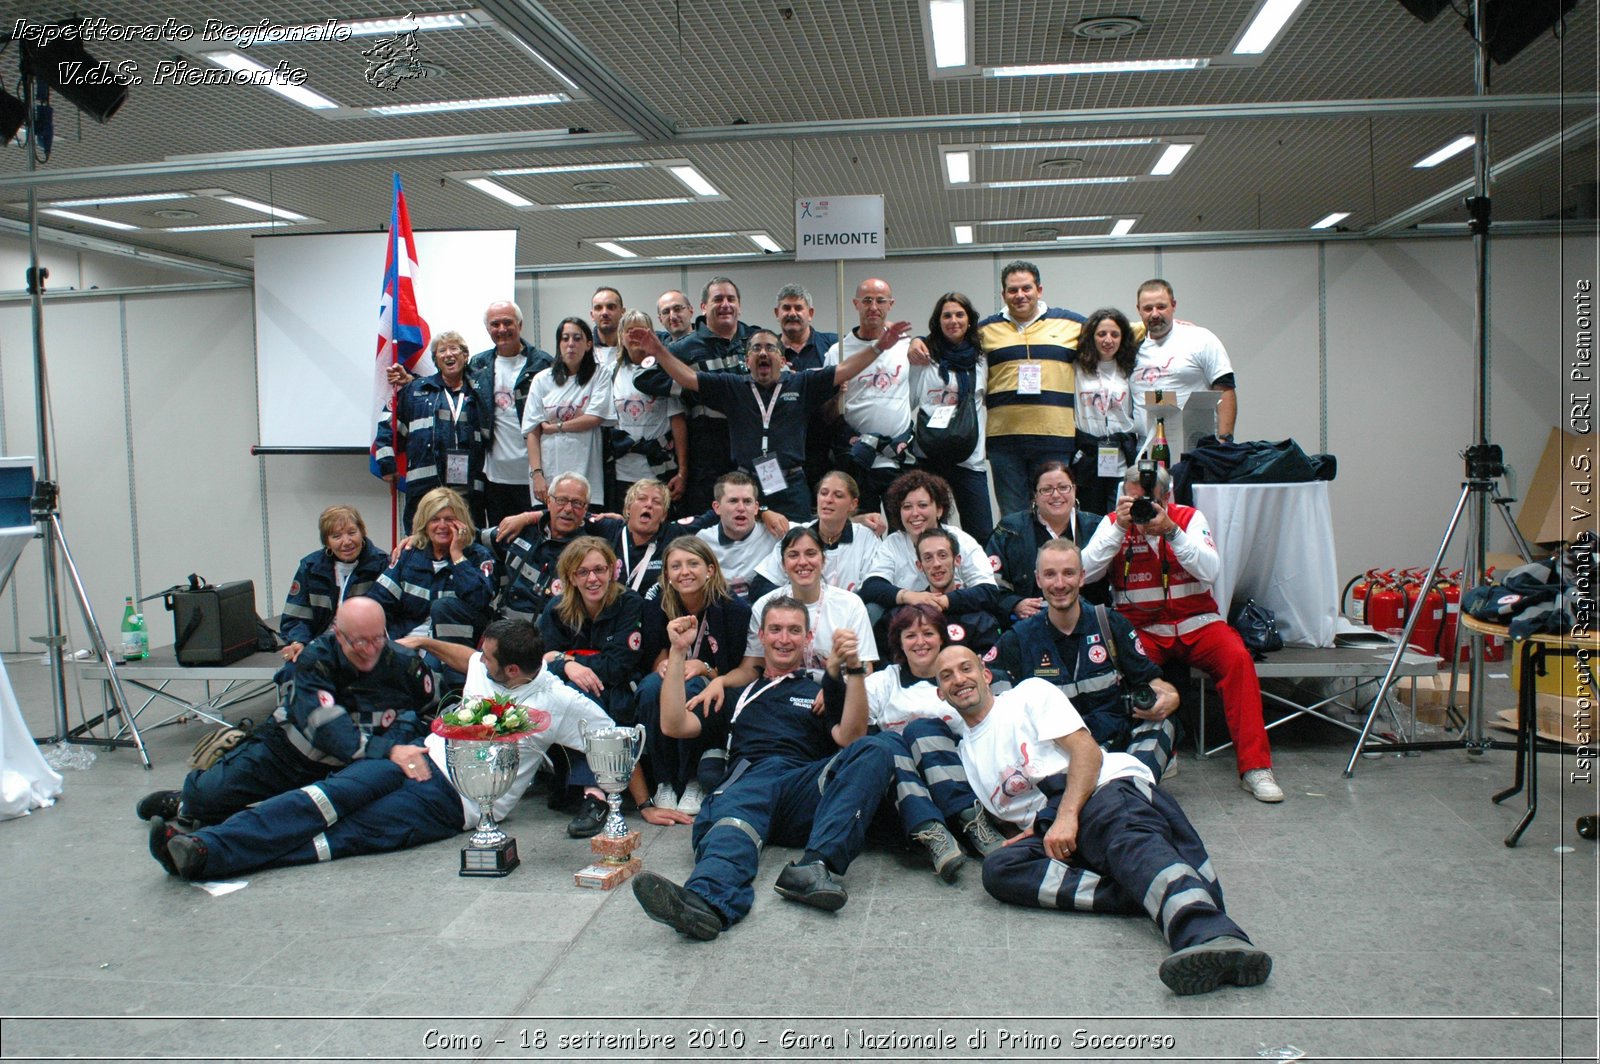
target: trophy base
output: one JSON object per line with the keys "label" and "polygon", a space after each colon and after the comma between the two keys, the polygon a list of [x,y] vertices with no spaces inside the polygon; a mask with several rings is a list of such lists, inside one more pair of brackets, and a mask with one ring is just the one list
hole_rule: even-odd
{"label": "trophy base", "polygon": [[520,862],[515,838],[507,838],[503,843],[489,847],[466,846],[462,849],[459,875],[463,877],[502,877],[509,874]]}
{"label": "trophy base", "polygon": [[617,864],[598,862],[585,867],[574,873],[576,886],[590,889],[609,890],[614,888],[630,878],[642,868],[642,862],[637,858],[629,858],[626,862]]}
{"label": "trophy base", "polygon": [[598,858],[611,863],[622,863],[630,858],[634,850],[638,848],[642,838],[641,833],[636,830],[630,832],[619,838],[610,837],[603,834],[590,838],[590,847],[593,854]]}

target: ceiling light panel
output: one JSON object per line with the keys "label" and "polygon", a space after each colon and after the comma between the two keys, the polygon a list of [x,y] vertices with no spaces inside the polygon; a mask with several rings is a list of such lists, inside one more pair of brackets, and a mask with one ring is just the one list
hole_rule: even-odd
{"label": "ceiling light panel", "polygon": [[1250,17],[1230,52],[1236,55],[1256,56],[1264,54],[1278,41],[1290,22],[1303,6],[1306,0],[1262,0]]}
{"label": "ceiling light panel", "polygon": [[1316,229],[1325,229],[1334,227],[1350,216],[1350,212],[1336,212],[1330,213],[1311,225],[1309,228]]}
{"label": "ceiling light panel", "polygon": [[1066,63],[992,67],[985,69],[984,74],[989,77],[998,78],[1042,76],[1091,75],[1156,72],[1183,72],[1203,69],[1209,65],[1209,59],[1204,57],[1180,57],[1174,58],[1074,62]]}
{"label": "ceiling light panel", "polygon": [[124,231],[139,230],[139,226],[114,220],[56,208],[43,208],[40,213],[73,222]]}
{"label": "ceiling light panel", "polygon": [[1462,135],[1452,140],[1437,150],[1422,158],[1412,165],[1414,169],[1425,169],[1434,167],[1471,149],[1476,142],[1474,135]]}
{"label": "ceiling light panel", "polygon": [[304,85],[289,84],[283,77],[275,73],[268,67],[235,51],[208,51],[200,53],[201,58],[220,68],[231,71],[249,78],[249,84],[275,93],[303,107],[314,110],[338,109],[340,104]]}

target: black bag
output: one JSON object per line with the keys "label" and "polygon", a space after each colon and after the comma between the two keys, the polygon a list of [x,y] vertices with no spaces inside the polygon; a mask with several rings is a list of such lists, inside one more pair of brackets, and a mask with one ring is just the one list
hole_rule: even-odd
{"label": "black bag", "polygon": [[1229,622],[1240,634],[1246,646],[1259,661],[1265,654],[1281,650],[1285,645],[1277,628],[1275,616],[1271,610],[1249,599],[1243,605],[1235,607],[1230,613]]}
{"label": "black bag", "polygon": [[258,640],[253,581],[239,581],[213,586],[192,573],[188,587],[176,586],[162,593],[166,607],[174,614],[176,659],[180,665],[228,665],[257,651]]}
{"label": "black bag", "polygon": [[940,428],[930,427],[928,409],[919,409],[915,424],[916,449],[930,468],[953,467],[970,457],[976,447],[978,438],[978,416],[975,402],[956,403],[950,421]]}

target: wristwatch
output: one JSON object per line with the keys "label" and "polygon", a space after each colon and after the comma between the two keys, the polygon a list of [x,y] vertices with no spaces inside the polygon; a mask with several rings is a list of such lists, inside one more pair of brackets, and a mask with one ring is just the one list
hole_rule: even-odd
{"label": "wristwatch", "polygon": [[851,675],[864,676],[868,673],[865,665],[859,665],[855,667],[849,667],[847,664],[842,670],[845,675]]}

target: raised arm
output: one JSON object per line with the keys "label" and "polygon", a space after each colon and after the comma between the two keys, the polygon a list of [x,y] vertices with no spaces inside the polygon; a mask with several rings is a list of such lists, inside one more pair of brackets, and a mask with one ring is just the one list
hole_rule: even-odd
{"label": "raised arm", "polygon": [[685,390],[698,391],[698,372],[670,352],[653,330],[646,328],[636,328],[628,331],[627,338],[630,349],[642,350],[649,356],[653,356],[662,370],[676,383]]}
{"label": "raised arm", "polygon": [[[843,360],[835,367],[834,380],[835,386],[842,386],[867,368],[882,354],[895,346],[911,327],[911,323],[907,321],[897,321],[887,326],[884,332],[874,343]],[[841,338],[840,350],[843,351],[843,342]]]}

